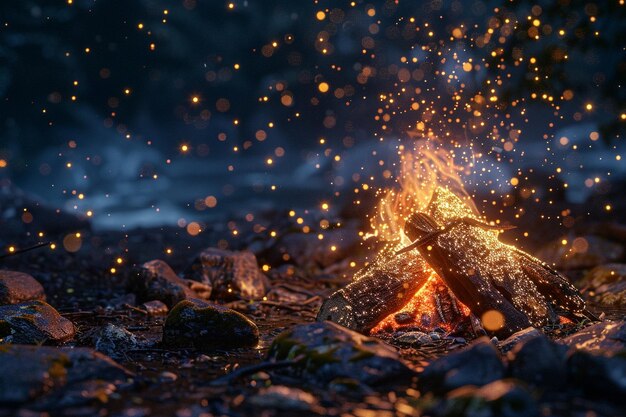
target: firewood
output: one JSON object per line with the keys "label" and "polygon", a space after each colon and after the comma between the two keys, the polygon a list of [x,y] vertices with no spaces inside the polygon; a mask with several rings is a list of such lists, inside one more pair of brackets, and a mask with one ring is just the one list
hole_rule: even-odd
{"label": "firewood", "polygon": [[478,317],[491,310],[496,310],[504,316],[504,325],[491,333],[500,336],[506,336],[531,325],[539,328],[558,321],[557,310],[562,310],[568,317],[579,320],[590,314],[585,311],[585,305],[577,290],[561,275],[538,260],[518,249],[499,241],[497,231],[500,227],[482,223],[456,195],[444,189],[437,189],[425,212],[415,213],[406,221],[405,232],[414,243],[399,252],[400,256],[415,248],[461,301]]}
{"label": "firewood", "polygon": [[402,308],[426,281],[432,272],[422,257],[415,253],[407,253],[396,257],[394,248],[388,246],[376,258],[373,262],[358,272],[355,277],[353,282],[331,295],[323,304],[317,316],[318,321],[329,320],[361,333],[367,333],[384,318]]}

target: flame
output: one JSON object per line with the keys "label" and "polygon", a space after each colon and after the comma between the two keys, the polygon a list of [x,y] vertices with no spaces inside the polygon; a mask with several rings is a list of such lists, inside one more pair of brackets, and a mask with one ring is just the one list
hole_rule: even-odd
{"label": "flame", "polygon": [[[383,251],[392,253],[411,242],[402,230],[406,220],[413,212],[425,210],[437,188],[444,188],[461,198],[472,213],[478,213],[470,197],[464,188],[461,174],[465,171],[464,167],[456,164],[454,152],[446,149],[438,142],[431,140],[418,140],[411,150],[401,145],[398,149],[400,167],[397,179],[398,188],[383,190],[375,215],[370,220],[374,235],[383,240],[398,242],[386,247]],[[371,330],[372,334],[388,330],[396,330],[402,327],[416,326],[424,330],[432,330],[439,327],[449,332],[453,330],[454,323],[446,322],[446,318],[442,312],[442,293],[447,301],[453,304],[454,313],[460,318],[467,318],[470,313],[469,309],[449,294],[449,290],[443,281],[423,259],[419,259],[425,264],[423,269],[429,276],[426,282],[402,309],[386,317]],[[415,250],[413,256],[422,258]],[[399,316],[404,318],[398,323]]]}

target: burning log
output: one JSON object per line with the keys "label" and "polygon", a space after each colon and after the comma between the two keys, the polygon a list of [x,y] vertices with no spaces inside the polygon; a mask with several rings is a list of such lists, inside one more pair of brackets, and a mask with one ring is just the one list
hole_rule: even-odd
{"label": "burning log", "polygon": [[437,189],[425,212],[414,213],[405,224],[405,232],[414,243],[397,253],[401,255],[416,248],[424,258],[460,300],[478,317],[494,311],[502,315],[500,326],[484,326],[498,336],[506,336],[531,325],[540,328],[548,324],[558,322],[560,314],[576,321],[594,316],[585,310],[585,305],[576,288],[564,277],[537,259],[512,246],[499,242],[497,230],[503,227],[488,225],[480,222],[462,200],[447,190]]}
{"label": "burning log", "polygon": [[389,315],[398,311],[408,302],[431,275],[432,271],[421,256],[411,253],[407,253],[396,256],[392,247],[386,247],[377,257],[374,262],[359,271],[356,275],[354,281],[344,288],[337,291],[322,305],[317,317],[318,321],[329,320],[361,333],[367,333],[382,320]]}
{"label": "burning log", "polygon": [[[456,314],[451,320],[460,322],[471,312],[474,318],[479,318],[487,331],[502,338],[530,326],[541,327],[559,321],[559,314],[577,322],[584,318],[595,318],[587,310],[576,288],[564,277],[539,260],[512,246],[498,241],[498,231],[507,227],[489,225],[480,221],[470,206],[448,189],[437,188],[424,212],[417,212],[410,216],[405,225],[405,233],[414,243],[398,252],[395,258],[389,253],[389,248],[378,256],[374,262],[359,272],[354,282],[333,294],[323,305],[318,315],[318,320],[330,320],[361,332],[368,332],[380,323],[387,324],[390,315],[413,303],[424,304],[413,309],[417,311],[432,311],[438,322],[446,322],[448,318],[441,310],[436,291],[425,291],[430,286],[423,284],[436,280],[436,289],[443,285],[453,293],[452,301],[458,300],[467,309],[466,314]],[[450,329],[456,324],[448,321]],[[420,255],[411,249],[417,249]]]}

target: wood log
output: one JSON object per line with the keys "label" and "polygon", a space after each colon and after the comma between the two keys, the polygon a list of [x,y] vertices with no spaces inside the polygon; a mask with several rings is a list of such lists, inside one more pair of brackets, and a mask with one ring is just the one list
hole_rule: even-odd
{"label": "wood log", "polygon": [[323,304],[317,316],[318,321],[329,320],[361,333],[367,333],[383,319],[401,309],[428,279],[432,271],[421,256],[415,252],[396,255],[394,247],[389,246],[382,250],[373,262],[359,271],[356,275],[353,282],[332,294]]}
{"label": "wood log", "polygon": [[539,328],[558,321],[558,310],[563,311],[568,317],[578,320],[589,316],[584,303],[577,290],[567,279],[538,260],[514,247],[498,241],[498,232],[490,229],[499,228],[482,223],[457,196],[446,190],[440,189],[435,192],[425,212],[413,214],[406,222],[405,232],[414,243],[400,252],[401,255],[415,248],[461,301],[479,318],[488,311],[495,310],[504,315],[504,326],[490,333],[500,337],[504,337],[531,325]]}

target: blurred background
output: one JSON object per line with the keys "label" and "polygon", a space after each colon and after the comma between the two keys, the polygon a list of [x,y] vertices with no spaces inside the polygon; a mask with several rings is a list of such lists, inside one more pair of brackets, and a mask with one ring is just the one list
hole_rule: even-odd
{"label": "blurred background", "polygon": [[556,219],[577,215],[620,216],[626,176],[624,134],[626,123],[626,8],[623,0],[599,1],[434,1],[142,0],[23,0],[0,3],[0,174],[5,208],[17,193],[90,219],[94,228],[101,230],[222,221],[258,212],[302,211],[318,207],[345,214],[358,205],[372,212],[373,190],[394,186],[399,146],[409,147],[417,140],[430,140],[455,151],[468,188],[480,207],[513,218],[523,204],[536,204],[538,212],[557,204]]}

